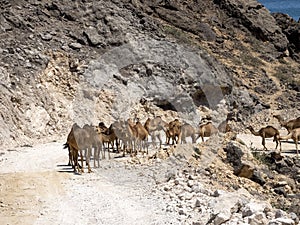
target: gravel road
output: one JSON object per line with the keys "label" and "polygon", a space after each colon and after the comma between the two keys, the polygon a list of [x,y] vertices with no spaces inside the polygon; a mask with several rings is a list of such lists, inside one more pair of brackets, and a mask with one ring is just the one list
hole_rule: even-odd
{"label": "gravel road", "polygon": [[[168,210],[168,201],[160,191],[155,188],[156,177],[161,173],[166,173],[160,170],[168,165],[161,161],[157,167],[128,163],[129,157],[116,157],[110,160],[102,160],[100,168],[94,169],[92,173],[85,173],[81,175],[74,174],[71,168],[66,165],[68,158],[67,150],[62,149],[63,141],[59,141],[33,146],[27,146],[10,149],[3,149],[0,153],[0,224],[20,224],[24,225],[31,224],[51,225],[56,224],[120,224],[124,225],[145,224],[183,224],[177,211]],[[247,145],[261,149],[261,138],[248,134],[238,135]],[[294,149],[294,143],[283,143],[283,149]],[[275,145],[270,138],[267,142],[267,146],[273,149]]]}

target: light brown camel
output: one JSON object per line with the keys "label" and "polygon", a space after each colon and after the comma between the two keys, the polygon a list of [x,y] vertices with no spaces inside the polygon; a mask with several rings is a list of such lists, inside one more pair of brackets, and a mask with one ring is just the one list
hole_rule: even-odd
{"label": "light brown camel", "polygon": [[297,156],[299,156],[298,151],[298,143],[300,140],[300,128],[295,128],[297,129],[293,129],[287,136],[281,136],[280,135],[279,140],[285,140],[292,139],[294,142],[296,146],[296,150]]}
{"label": "light brown camel", "polygon": [[160,146],[159,144],[160,149],[162,145],[162,133],[166,131],[167,127],[168,124],[164,121],[162,119],[160,116],[158,116],[152,119],[148,118],[145,123],[144,126],[145,128],[148,132],[151,137],[151,139],[153,147],[156,147],[156,138],[158,138]]}
{"label": "light brown camel", "polygon": [[192,143],[195,143],[196,141],[196,133],[195,128],[191,125],[187,123],[185,123],[185,124],[181,126],[181,143],[187,143],[186,141],[186,137],[191,137],[192,139]]}
{"label": "light brown camel", "polygon": [[[85,124],[83,127],[83,128],[88,134],[88,138],[86,138],[85,143],[87,147],[86,161],[87,165],[89,165],[91,154],[92,156],[92,149],[94,149],[94,166],[96,169],[96,161],[98,164],[97,168],[98,167],[100,166],[100,152],[103,152],[103,143],[102,136],[98,134],[96,128],[91,125]],[[104,146],[104,150],[105,152],[105,148]],[[90,173],[90,168],[89,171]]]}
{"label": "light brown camel", "polygon": [[130,155],[133,156],[133,154],[137,154],[137,150],[136,146],[138,137],[137,130],[133,121],[130,118],[125,121],[125,131],[127,134],[129,138],[128,145],[130,151]]}
{"label": "light brown camel", "polygon": [[145,127],[140,123],[139,119],[137,119],[135,126],[134,125],[136,131],[137,145],[138,150],[142,151],[142,150],[146,148],[148,155],[148,136],[149,134]]}
{"label": "light brown camel", "polygon": [[[118,150],[118,139],[112,126],[112,125],[108,128],[103,124],[105,123],[99,123],[99,124],[96,128],[98,134],[99,134],[104,147],[105,149],[105,143],[107,143],[107,148],[109,160],[111,158],[110,155],[110,144],[113,150],[114,148],[114,142],[116,142],[116,147],[118,152],[119,148]],[[105,151],[104,149],[104,155],[103,153],[102,157],[105,158]]]}
{"label": "light brown camel", "polygon": [[167,141],[166,139],[167,144],[170,144],[170,140],[172,139],[172,145],[176,143],[176,144],[181,143],[181,128],[182,124],[178,119],[174,119],[176,120],[169,122],[168,127],[168,129],[166,131],[166,135]]}
{"label": "light brown camel", "polygon": [[272,140],[276,142],[276,146],[275,149],[277,149],[278,145],[279,142],[280,146],[280,151],[281,149],[281,142],[278,140],[279,136],[279,131],[275,128],[272,126],[267,126],[262,128],[258,131],[256,132],[251,125],[246,128],[249,129],[252,134],[256,136],[261,136],[262,138],[262,144],[264,148],[264,150],[268,150],[267,149],[265,145],[265,138],[275,138]]}
{"label": "light brown camel", "polygon": [[[72,127],[70,132],[67,138],[67,143],[64,145],[68,147],[70,151],[69,156],[70,157],[72,158],[74,171],[80,173],[80,172],[84,172],[83,165],[83,155],[82,151],[88,148],[90,144],[86,142],[89,138],[89,134],[82,128],[81,128],[76,124],[75,123]],[[81,169],[80,167],[78,161],[79,152],[80,153],[81,159]],[[88,163],[88,171],[91,172],[91,167],[90,169],[89,161]]]}
{"label": "light brown camel", "polygon": [[218,133],[218,129],[212,124],[213,123],[209,121],[209,122],[200,125],[197,132],[198,134],[198,138],[197,136],[196,141],[200,136],[202,140],[203,143],[204,141],[204,137],[209,137],[214,134]]}
{"label": "light brown camel", "polygon": [[279,115],[275,115],[272,117],[275,117],[279,122],[281,126],[286,128],[289,134],[293,129],[300,128],[300,117],[297,118],[292,120],[287,121],[283,121],[285,120]]}

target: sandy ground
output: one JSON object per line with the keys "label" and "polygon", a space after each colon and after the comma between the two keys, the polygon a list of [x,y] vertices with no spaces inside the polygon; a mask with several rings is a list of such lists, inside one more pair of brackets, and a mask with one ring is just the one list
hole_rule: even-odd
{"label": "sandy ground", "polygon": [[[102,160],[100,168],[94,169],[92,173],[85,173],[81,175],[75,175],[71,169],[66,164],[68,160],[67,150],[62,148],[63,141],[59,141],[30,147],[21,147],[13,149],[5,149],[0,152],[0,224],[20,224],[24,225],[31,224],[51,225],[56,224],[131,224],[180,224],[175,215],[166,211],[166,202],[158,192],[152,191],[155,184],[151,176],[151,171],[145,171],[143,167],[126,166],[126,158],[116,158],[109,160]],[[248,145],[261,150],[261,138],[248,134],[242,134],[238,136]],[[284,142],[282,146],[285,154],[295,153],[295,145],[291,142]],[[268,148],[275,149],[275,144],[269,138],[266,143]]]}
{"label": "sandy ground", "polygon": [[154,181],[150,178],[143,175],[142,171],[126,168],[125,160],[124,158],[101,161],[101,167],[93,170],[93,173],[86,173],[82,175],[75,175],[69,166],[65,166],[68,160],[67,151],[62,149],[63,142],[54,142],[32,147],[25,147],[9,150],[0,156],[0,191],[1,195],[0,200],[0,224],[120,224],[179,224],[172,215],[168,215],[164,210],[165,206],[159,196],[153,196],[151,190]]}

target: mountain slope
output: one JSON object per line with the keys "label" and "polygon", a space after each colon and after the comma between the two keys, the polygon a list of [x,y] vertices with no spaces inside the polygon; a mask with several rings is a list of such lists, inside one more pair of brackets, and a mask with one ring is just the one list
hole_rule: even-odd
{"label": "mountain slope", "polygon": [[[0,128],[0,144],[29,144],[41,138],[59,138],[66,134],[73,121],[93,123],[103,120],[108,123],[120,118],[126,118],[144,107],[140,102],[152,104],[163,109],[176,110],[184,120],[192,121],[199,119],[197,108],[204,105],[216,110],[221,99],[225,99],[229,111],[236,110],[240,121],[252,120],[253,113],[266,112],[263,118],[268,117],[272,111],[299,108],[299,49],[297,31],[300,24],[282,15],[272,16],[263,6],[256,1],[218,0],[212,1],[141,1],[60,1],[32,0],[28,1],[4,1],[1,5],[0,75],[1,79]],[[215,120],[219,122],[227,116],[218,113]]]}

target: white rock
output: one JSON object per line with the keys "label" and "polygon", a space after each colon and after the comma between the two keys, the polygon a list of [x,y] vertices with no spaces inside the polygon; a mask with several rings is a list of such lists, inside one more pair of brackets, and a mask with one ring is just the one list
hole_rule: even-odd
{"label": "white rock", "polygon": [[255,214],[249,217],[248,218],[248,223],[251,225],[263,225],[267,224],[267,220],[265,214],[260,212],[260,213]]}
{"label": "white rock", "polygon": [[267,224],[270,225],[293,225],[295,224],[294,220],[286,218],[279,218],[272,220]]}
{"label": "white rock", "polygon": [[248,217],[259,212],[264,212],[264,209],[268,207],[270,207],[268,203],[266,202],[250,201],[252,202],[249,202],[246,206],[242,208],[242,216],[244,217]]}
{"label": "white rock", "polygon": [[227,213],[229,212],[225,213],[221,213],[217,214],[216,218],[214,220],[214,225],[219,225],[230,219],[231,215],[231,213]]}

